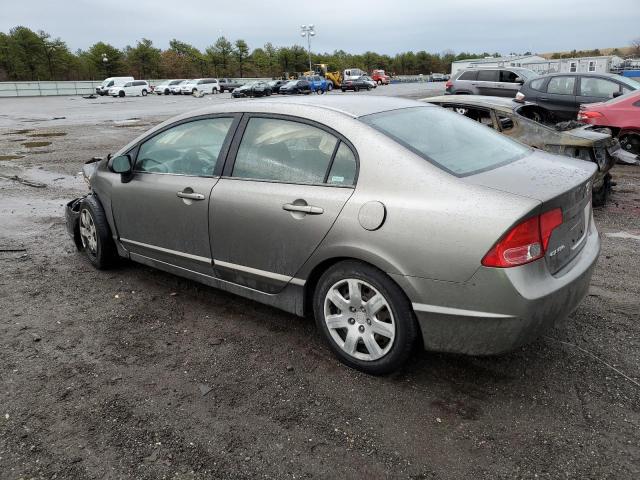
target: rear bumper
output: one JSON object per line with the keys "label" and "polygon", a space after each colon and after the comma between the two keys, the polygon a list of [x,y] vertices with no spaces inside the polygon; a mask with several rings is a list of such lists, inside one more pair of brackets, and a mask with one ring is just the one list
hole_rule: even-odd
{"label": "rear bumper", "polygon": [[543,259],[520,267],[501,269],[481,267],[470,281],[460,284],[404,277],[409,294],[422,333],[425,349],[429,350],[476,355],[493,355],[507,352],[532,341],[564,319],[576,309],[587,293],[600,250],[600,240],[593,221],[588,240],[580,254],[554,276],[550,274]]}

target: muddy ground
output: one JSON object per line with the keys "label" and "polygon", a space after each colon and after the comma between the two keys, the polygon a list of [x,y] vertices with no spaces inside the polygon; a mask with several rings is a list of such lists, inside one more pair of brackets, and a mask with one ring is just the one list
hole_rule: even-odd
{"label": "muddy ground", "polygon": [[[636,479],[640,477],[640,167],[616,166],[612,173],[617,184],[610,204],[594,212],[602,237],[602,254],[587,298],[565,324],[539,340],[506,356],[483,358],[416,352],[405,370],[379,379],[348,369],[334,359],[315,330],[313,322],[143,266],[124,262],[112,271],[98,272],[76,251],[64,228],[63,203],[86,190],[77,173],[85,159],[112,151],[170,114],[171,104],[149,109],[153,116],[144,115],[140,98],[114,111],[97,102],[86,116],[65,105],[65,121],[55,121],[59,99],[41,99],[37,115],[21,110],[20,99],[4,100],[0,139],[0,261],[0,479],[169,478],[321,478],[504,479],[525,478]],[[5,178],[14,175],[47,185],[40,189]],[[176,99],[144,99],[158,104]],[[51,142],[47,145],[27,146],[28,142]]]}

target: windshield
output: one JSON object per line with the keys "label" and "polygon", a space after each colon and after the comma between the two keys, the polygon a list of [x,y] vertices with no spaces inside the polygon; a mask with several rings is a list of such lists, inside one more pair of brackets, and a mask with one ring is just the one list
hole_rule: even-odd
{"label": "windshield", "polygon": [[442,108],[425,106],[390,111],[365,116],[360,119],[442,169],[457,176],[465,176],[494,168],[519,159],[529,154],[530,149],[502,135],[491,128],[453,112],[448,111]]}
{"label": "windshield", "polygon": [[289,86],[294,86],[296,85],[298,81],[296,80],[293,80],[289,81],[284,85]]}
{"label": "windshield", "polygon": [[635,90],[636,90],[640,89],[640,82],[637,81],[628,77],[620,76],[617,79],[617,80]]}

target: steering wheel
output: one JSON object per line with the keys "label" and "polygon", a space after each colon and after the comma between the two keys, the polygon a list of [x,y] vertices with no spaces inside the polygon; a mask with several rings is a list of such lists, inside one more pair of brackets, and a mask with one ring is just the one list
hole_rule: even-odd
{"label": "steering wheel", "polygon": [[205,149],[201,147],[194,147],[184,153],[182,160],[184,166],[184,170],[192,174],[205,175],[209,175],[213,174],[213,170],[217,158]]}

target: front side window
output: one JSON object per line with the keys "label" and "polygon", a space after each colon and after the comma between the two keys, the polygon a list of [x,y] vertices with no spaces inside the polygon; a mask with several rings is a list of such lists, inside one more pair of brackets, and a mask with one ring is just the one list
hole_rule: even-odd
{"label": "front side window", "polygon": [[251,118],[248,123],[238,150],[232,174],[233,177],[294,183],[308,183],[312,184],[323,183],[338,141],[335,136],[319,128],[302,123],[287,120],[263,118]]}
{"label": "front side window", "polygon": [[518,76],[517,74],[511,71],[505,70],[501,70],[500,73],[500,81],[503,82],[511,83],[515,83]]}
{"label": "front side window", "polygon": [[600,78],[582,77],[580,83],[580,91],[579,95],[586,96],[608,98],[613,98],[613,94],[620,91],[620,87],[617,83],[604,79]]}
{"label": "front side window", "polygon": [[530,149],[489,128],[469,119],[441,108],[424,106],[401,109],[364,116],[360,119],[385,134],[397,142],[444,170],[458,176],[465,176],[494,168],[519,159],[529,154]]}
{"label": "front side window", "polygon": [[192,121],[175,126],[147,140],[140,148],[135,166],[135,171],[140,172],[174,174],[200,176],[212,176],[215,167],[226,136],[233,122],[233,118],[215,118]]}
{"label": "front side window", "polygon": [[575,77],[571,76],[560,76],[551,78],[548,84],[547,89],[547,93],[551,94],[568,95],[573,95],[575,82]]}

